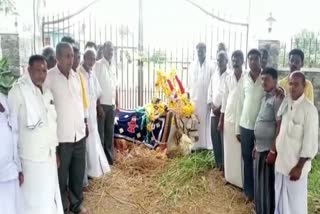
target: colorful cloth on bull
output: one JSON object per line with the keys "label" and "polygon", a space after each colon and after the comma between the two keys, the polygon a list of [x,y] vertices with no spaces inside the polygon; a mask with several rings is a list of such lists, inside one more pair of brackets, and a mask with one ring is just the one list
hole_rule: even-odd
{"label": "colorful cloth on bull", "polygon": [[154,122],[154,128],[152,132],[148,132],[146,127],[147,123],[147,117],[144,108],[141,108],[136,110],[121,110],[116,118],[114,134],[115,139],[123,139],[130,142],[135,143],[141,143],[145,144],[148,148],[154,149],[162,139],[164,133],[164,129],[166,124],[166,117],[161,117]]}

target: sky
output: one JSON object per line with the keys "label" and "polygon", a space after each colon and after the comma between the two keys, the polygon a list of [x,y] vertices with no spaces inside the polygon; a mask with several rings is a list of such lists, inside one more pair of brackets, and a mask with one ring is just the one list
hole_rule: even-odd
{"label": "sky", "polygon": [[[223,17],[237,21],[246,22],[250,22],[250,42],[255,45],[256,40],[265,38],[266,37],[283,41],[288,40],[291,36],[305,28],[316,31],[320,28],[318,22],[320,15],[317,10],[317,0],[218,0],[193,0],[209,10]],[[210,30],[218,28],[239,32],[245,31],[244,28],[233,27],[228,25],[222,24],[205,15],[184,0],[143,0],[143,8],[144,42],[145,46],[150,45],[154,47],[170,48],[174,47],[181,48],[200,40],[204,40],[204,35],[206,31],[210,34]],[[104,23],[116,25],[124,24],[129,26],[131,32],[137,32],[138,26],[138,0],[101,0],[77,18],[82,19],[87,18],[89,13],[97,19],[97,23]],[[43,14],[51,16],[57,12],[72,13],[93,0],[45,0],[46,4],[46,8],[41,10]],[[16,0],[21,13],[21,19],[32,21],[32,0]],[[268,36],[267,32],[268,24],[265,20],[271,12],[276,21],[273,26],[273,34]]]}

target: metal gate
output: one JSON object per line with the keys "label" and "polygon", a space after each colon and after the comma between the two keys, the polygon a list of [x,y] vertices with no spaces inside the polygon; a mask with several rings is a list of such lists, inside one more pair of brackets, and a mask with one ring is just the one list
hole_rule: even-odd
{"label": "metal gate", "polygon": [[[138,33],[131,29],[130,26],[122,25],[120,26],[97,23],[97,17],[93,16],[90,7],[95,1],[84,8],[73,14],[58,13],[57,15],[50,17],[43,17],[42,24],[42,37],[43,45],[49,45],[54,47],[60,41],[63,36],[70,36],[74,38],[82,51],[87,41],[92,41],[99,45],[111,40],[115,47],[114,56],[114,60],[120,85],[118,90],[120,107],[130,109],[146,104],[155,96],[162,98],[164,96],[155,91],[154,86],[157,70],[167,70],[176,69],[178,74],[185,85],[188,85],[188,73],[190,64],[195,58],[195,52],[194,47],[198,41],[194,40],[184,48],[167,50],[160,47],[151,46],[143,47],[142,14],[142,0],[139,0],[140,5],[139,28]],[[223,23],[224,27],[211,25],[203,27],[203,31],[198,36],[207,43],[207,57],[213,60],[215,59],[216,45],[219,42],[223,42],[227,45],[229,52],[240,48],[246,54],[248,45],[248,24],[229,21],[210,13],[191,1],[186,0],[186,3],[190,3],[199,9],[199,13],[204,13],[212,18],[213,22],[218,22]]]}

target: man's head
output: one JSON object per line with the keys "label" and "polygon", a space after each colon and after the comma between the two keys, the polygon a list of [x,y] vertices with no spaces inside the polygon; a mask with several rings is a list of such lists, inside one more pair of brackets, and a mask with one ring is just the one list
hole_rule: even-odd
{"label": "man's head", "polygon": [[218,52],[217,56],[217,60],[218,66],[220,70],[221,71],[225,71],[227,68],[228,61],[228,57],[225,51],[222,51]]}
{"label": "man's head", "polygon": [[276,69],[268,67],[267,67],[262,71],[261,76],[262,85],[263,87],[265,92],[270,92],[277,87],[277,85],[278,73]]}
{"label": "man's head", "polygon": [[80,63],[80,52],[79,48],[78,48],[74,46],[73,45],[73,50],[74,56],[72,68],[74,71],[77,71],[77,69]]}
{"label": "man's head", "polygon": [[55,51],[52,47],[46,46],[48,47],[45,47],[42,51],[42,56],[44,56],[44,59],[45,57],[47,63],[48,69],[50,69],[54,67],[55,67],[56,63],[57,63]]}
{"label": "man's head", "polygon": [[89,48],[85,50],[83,58],[84,58],[83,65],[86,68],[90,70],[92,69],[96,61],[96,53],[94,49],[90,48]]}
{"label": "man's head", "polygon": [[109,41],[107,42],[105,42],[103,46],[103,54],[104,58],[110,62],[111,62],[113,55],[113,49],[114,51],[113,44]]}
{"label": "man's head", "polygon": [[34,55],[29,58],[29,60],[28,71],[31,79],[34,85],[41,88],[46,78],[47,74],[47,66],[46,59],[41,55]]}
{"label": "man's head", "polygon": [[231,57],[232,63],[232,65],[234,69],[238,69],[242,68],[244,61],[244,55],[242,51],[241,50],[237,50],[233,52]]}
{"label": "man's head", "polygon": [[85,49],[90,48],[96,49],[94,50],[97,51],[97,47],[95,43],[91,41],[88,41],[85,45]]}
{"label": "man's head", "polygon": [[289,52],[289,64],[290,72],[299,71],[300,71],[304,64],[304,54],[302,50],[298,49],[294,49]]}
{"label": "man's head", "polygon": [[260,71],[261,67],[261,63],[260,65],[261,59],[261,54],[259,50],[255,49],[251,49],[248,53],[247,56],[249,64],[249,67],[251,71]]}
{"label": "man's head", "polygon": [[75,41],[72,37],[66,36],[64,36],[61,40],[61,42],[65,42],[71,44],[71,45],[75,45]]}
{"label": "man's head", "polygon": [[261,50],[260,48],[261,56],[261,68],[264,69],[265,69],[268,63],[269,55],[268,51],[266,50],[268,49],[263,48]]}
{"label": "man's head", "polygon": [[206,44],[202,43],[198,43],[196,47],[198,59],[202,64],[205,60],[206,56]]}
{"label": "man's head", "polygon": [[64,71],[69,71],[72,69],[74,56],[72,47],[69,43],[63,42],[61,42],[57,44],[56,49],[56,55],[58,63],[59,69],[63,70]]}
{"label": "man's head", "polygon": [[289,91],[290,95],[293,100],[297,100],[304,92],[304,89],[306,84],[306,80],[304,74],[300,71],[295,71],[291,73],[289,77]]}
{"label": "man's head", "polygon": [[219,53],[221,51],[227,52],[226,46],[223,42],[219,42],[221,43],[218,43],[217,48],[217,53]]}

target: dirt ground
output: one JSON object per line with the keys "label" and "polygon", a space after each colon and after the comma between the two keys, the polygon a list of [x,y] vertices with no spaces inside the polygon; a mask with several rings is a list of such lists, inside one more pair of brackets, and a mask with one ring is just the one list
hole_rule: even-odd
{"label": "dirt ground", "polygon": [[158,177],[163,173],[166,168],[168,161],[159,160],[157,163],[150,163],[146,160],[135,160],[140,164],[135,164],[134,160],[130,160],[131,166],[124,161],[115,165],[110,174],[99,180],[92,180],[90,186],[89,191],[85,193],[85,202],[91,214],[137,214],[141,213],[164,214],[201,214],[206,213],[215,214],[247,214],[252,213],[252,205],[245,203],[242,193],[235,187],[225,184],[219,172],[213,169],[191,182],[188,190],[177,198],[168,197],[165,192],[159,188]]}

